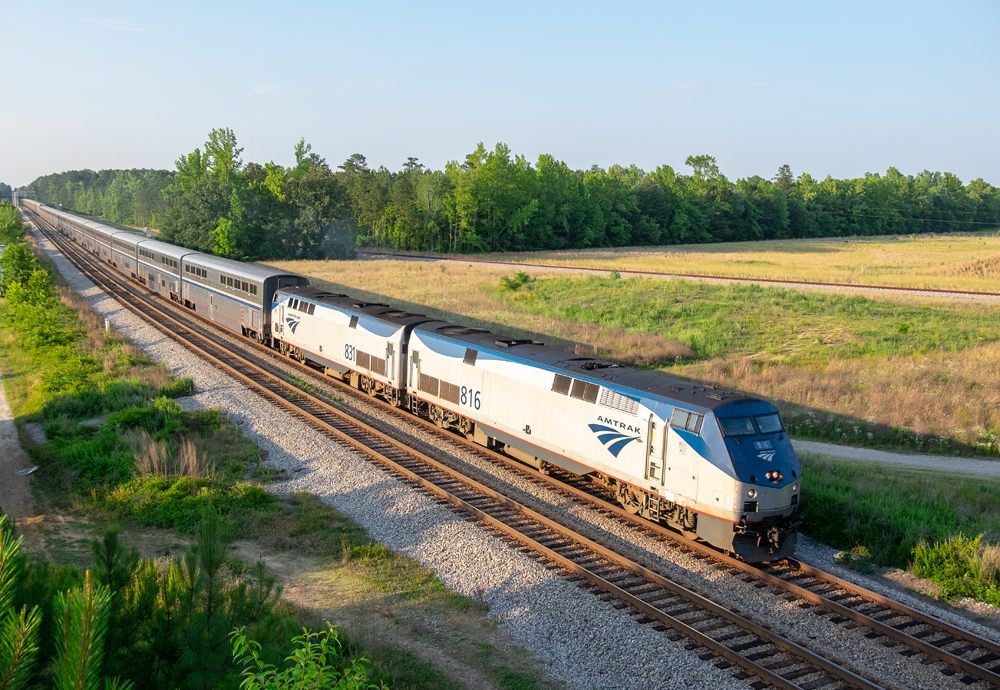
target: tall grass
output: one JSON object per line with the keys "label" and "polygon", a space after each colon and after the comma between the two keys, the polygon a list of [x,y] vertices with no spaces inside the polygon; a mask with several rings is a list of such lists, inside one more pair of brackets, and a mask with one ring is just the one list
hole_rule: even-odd
{"label": "tall grass", "polygon": [[183,439],[175,450],[170,448],[165,440],[158,439],[146,431],[141,429],[129,433],[125,439],[135,455],[135,472],[138,477],[155,476],[163,477],[175,475],[185,477],[209,478],[214,476],[216,472],[215,462],[204,453],[200,452],[194,440],[187,438]]}

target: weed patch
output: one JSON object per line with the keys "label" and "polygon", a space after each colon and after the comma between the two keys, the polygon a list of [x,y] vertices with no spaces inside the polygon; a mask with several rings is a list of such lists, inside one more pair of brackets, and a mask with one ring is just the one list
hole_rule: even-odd
{"label": "weed patch", "polygon": [[913,553],[913,571],[915,575],[929,579],[939,585],[941,598],[949,601],[961,597],[970,597],[1000,607],[1000,545],[984,543],[984,534],[972,539],[960,533],[942,542],[931,544],[924,543],[918,544]]}

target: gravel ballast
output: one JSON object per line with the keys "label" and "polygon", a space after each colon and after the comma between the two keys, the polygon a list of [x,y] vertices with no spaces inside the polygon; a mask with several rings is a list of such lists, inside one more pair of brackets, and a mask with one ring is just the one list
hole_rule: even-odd
{"label": "gravel ballast", "polygon": [[[187,408],[219,407],[265,450],[269,461],[293,479],[269,488],[277,492],[312,491],[366,528],[371,536],[435,569],[445,584],[462,594],[484,599],[512,639],[535,652],[556,677],[578,688],[719,687],[748,687],[684,648],[684,640],[675,644],[510,548],[485,529],[444,508],[295,419],[274,411],[275,407],[187,351],[126,310],[83,277],[44,240],[40,240],[72,287],[86,297],[92,306],[154,358],[166,363],[176,375],[192,377],[199,394],[181,401]],[[478,480],[504,490],[533,507],[551,512],[554,507],[581,532],[649,565],[718,602],[722,603],[810,648],[824,650],[830,659],[843,661],[855,671],[880,680],[886,687],[966,687],[954,679],[863,638],[864,629],[847,630],[766,590],[746,583],[678,550],[626,527],[492,462],[462,446],[404,422],[359,396],[346,395],[346,404],[383,426],[405,431],[416,443],[448,454]],[[996,633],[919,599],[903,595],[885,583],[847,571],[836,575],[996,640]],[[828,571],[826,547],[806,544],[798,555]],[[641,650],[657,649],[646,657]]]}

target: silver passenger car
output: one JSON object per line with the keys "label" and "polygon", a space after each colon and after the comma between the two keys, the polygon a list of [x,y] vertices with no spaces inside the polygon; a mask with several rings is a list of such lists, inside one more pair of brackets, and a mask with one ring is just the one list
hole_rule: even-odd
{"label": "silver passenger car", "polygon": [[137,247],[139,243],[148,239],[142,234],[124,231],[113,234],[111,241],[111,264],[119,271],[132,278],[138,278]]}
{"label": "silver passenger car", "polygon": [[281,288],[308,285],[308,278],[266,267],[199,253],[191,253],[185,256],[181,270],[184,304],[217,323],[235,332],[254,338],[260,342],[271,342],[271,310],[275,292]]}

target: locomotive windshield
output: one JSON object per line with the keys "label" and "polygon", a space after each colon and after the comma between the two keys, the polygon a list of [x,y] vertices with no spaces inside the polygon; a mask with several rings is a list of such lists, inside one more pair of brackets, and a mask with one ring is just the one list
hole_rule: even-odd
{"label": "locomotive windshield", "polygon": [[780,417],[777,413],[772,414],[757,416],[756,420],[762,434],[775,433],[783,430],[783,426]]}
{"label": "locomotive windshield", "polygon": [[756,433],[753,423],[749,417],[735,417],[731,418],[719,418],[719,422],[723,429],[725,435],[729,437],[755,435]]}

